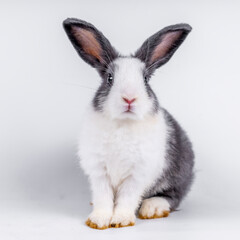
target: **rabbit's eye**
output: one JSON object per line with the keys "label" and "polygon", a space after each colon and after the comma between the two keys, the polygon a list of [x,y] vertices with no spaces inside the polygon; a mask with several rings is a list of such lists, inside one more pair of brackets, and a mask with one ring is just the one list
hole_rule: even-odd
{"label": "rabbit's eye", "polygon": [[149,79],[147,79],[149,78],[145,76],[144,79],[144,83],[147,84]]}
{"label": "rabbit's eye", "polygon": [[110,74],[108,74],[107,81],[108,84],[111,85],[112,85],[113,81],[113,76]]}

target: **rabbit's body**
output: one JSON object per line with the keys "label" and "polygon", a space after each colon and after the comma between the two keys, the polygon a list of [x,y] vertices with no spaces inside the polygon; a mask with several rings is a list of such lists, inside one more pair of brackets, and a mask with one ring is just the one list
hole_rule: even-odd
{"label": "rabbit's body", "polygon": [[[121,188],[121,184],[130,177],[135,179],[136,185],[131,185],[125,193],[127,197],[132,192],[139,191],[134,200],[139,207],[143,200],[158,196],[167,199],[168,203],[164,202],[164,208],[160,210],[165,213],[171,210],[175,210],[189,189],[191,185],[193,177],[193,162],[194,156],[191,145],[185,133],[167,111],[160,108],[158,114],[136,124],[131,120],[123,121],[113,121],[107,118],[100,113],[95,112],[90,105],[90,109],[86,114],[82,126],[79,145],[79,156],[81,160],[81,165],[87,175],[91,176],[94,172],[95,176],[106,176],[113,191],[113,197]],[[144,216],[141,212],[145,210],[140,208],[140,215],[144,219],[153,217],[147,213]],[[100,177],[97,181],[102,181]],[[103,192],[103,189],[98,190]]]}
{"label": "rabbit's body", "polygon": [[88,63],[97,69],[102,79],[102,82],[84,118],[79,144],[79,155],[82,167],[89,178],[91,186],[94,209],[86,223],[93,228],[104,229],[108,227],[118,227],[134,225],[135,221],[135,211],[139,208],[139,217],[144,218],[166,217],[171,210],[175,210],[188,191],[193,179],[193,162],[194,156],[190,142],[181,127],[165,109],[161,108],[157,98],[148,82],[154,70],[168,61],[192,29],[188,24],[173,25],[160,31],[145,41],[140,49],[133,56],[125,57],[120,56],[105,37],[92,25],[83,21],[75,19],[67,19],[64,23],[65,30],[80,56]]}

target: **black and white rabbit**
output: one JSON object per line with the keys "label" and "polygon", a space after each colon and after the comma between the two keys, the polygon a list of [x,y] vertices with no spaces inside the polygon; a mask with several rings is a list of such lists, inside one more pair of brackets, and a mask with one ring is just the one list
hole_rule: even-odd
{"label": "black and white rabbit", "polygon": [[92,194],[93,210],[86,223],[90,227],[100,229],[111,227],[121,227],[134,225],[137,211],[139,217],[145,219],[165,217],[173,210],[177,208],[189,189],[193,179],[194,155],[191,144],[186,134],[170,114],[160,106],[156,96],[150,86],[149,81],[154,71],[168,61],[187,36],[192,28],[187,24],[179,24],[166,27],[146,40],[134,55],[126,57],[119,54],[111,45],[104,35],[91,24],[81,20],[71,18],[65,20],[63,25],[69,38],[80,57],[97,70],[102,79],[101,84],[84,118],[79,145],[79,154],[81,166],[89,178]]}

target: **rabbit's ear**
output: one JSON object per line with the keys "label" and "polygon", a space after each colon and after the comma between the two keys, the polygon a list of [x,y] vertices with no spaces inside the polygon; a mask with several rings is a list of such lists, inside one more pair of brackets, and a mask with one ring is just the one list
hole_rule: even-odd
{"label": "rabbit's ear", "polygon": [[155,34],[146,40],[140,48],[135,54],[135,58],[136,57],[145,62],[146,66],[151,73],[157,68],[166,63],[172,56],[177,49],[185,39],[191,30],[191,26],[187,24],[178,24],[176,25],[168,26]]}
{"label": "rabbit's ear", "polygon": [[66,19],[63,23],[64,28],[68,36],[74,47],[83,60],[90,64],[92,66],[96,68],[100,68],[105,67],[119,55],[117,53],[110,43],[101,32],[96,29],[93,25],[84,21],[78,19],[70,18],[71,19]]}

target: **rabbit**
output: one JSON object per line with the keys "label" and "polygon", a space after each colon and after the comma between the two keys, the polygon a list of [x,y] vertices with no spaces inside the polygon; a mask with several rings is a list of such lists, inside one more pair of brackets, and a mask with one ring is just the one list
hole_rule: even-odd
{"label": "rabbit", "polygon": [[63,22],[63,26],[71,43],[81,58],[97,70],[101,78],[101,84],[87,109],[82,122],[79,141],[78,154],[81,166],[88,178],[91,186],[93,210],[86,222],[89,227],[97,229],[105,229],[111,227],[119,227],[134,226],[137,216],[142,219],[146,219],[166,217],[177,208],[190,189],[194,176],[194,153],[192,149],[192,144],[185,132],[168,111],[161,107],[158,100],[149,83],[155,70],[169,61],[173,54],[186,38],[192,28],[187,24],[176,24],[164,28],[147,39],[133,55],[123,56],[119,54],[104,35],[93,25],[85,21],[73,18],[68,18]]}

